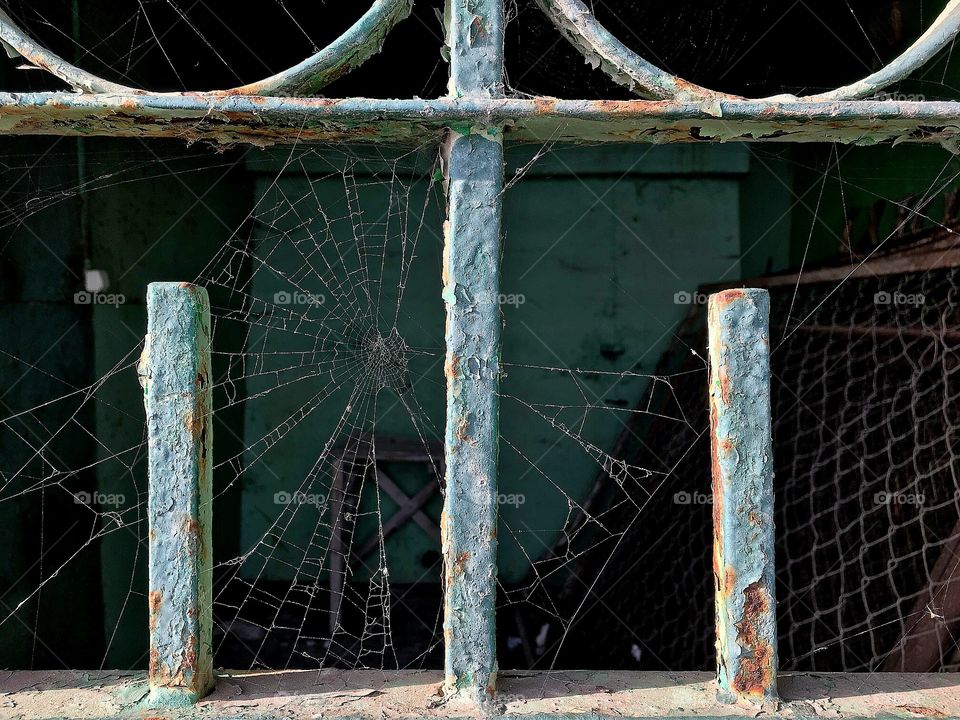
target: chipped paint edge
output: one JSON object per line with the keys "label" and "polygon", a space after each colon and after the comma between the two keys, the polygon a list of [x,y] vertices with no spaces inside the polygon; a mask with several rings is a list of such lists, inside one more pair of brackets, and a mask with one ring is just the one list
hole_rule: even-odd
{"label": "chipped paint edge", "polygon": [[212,650],[212,408],[210,307],[206,289],[187,283],[151,283],[147,290],[148,331],[137,373],[143,388],[147,420],[149,492],[148,499],[150,686],[149,706],[176,707],[194,702],[211,691],[214,685]]}
{"label": "chipped paint edge", "polygon": [[717,675],[721,700],[776,704],[778,663],[774,550],[773,474],[770,396],[769,292],[759,289],[731,289],[710,296],[708,305],[709,385],[714,533],[713,565],[715,592]]}

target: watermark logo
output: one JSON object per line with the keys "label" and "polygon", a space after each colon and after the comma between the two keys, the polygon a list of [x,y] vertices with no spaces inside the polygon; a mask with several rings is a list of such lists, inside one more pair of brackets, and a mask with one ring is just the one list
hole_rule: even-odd
{"label": "watermark logo", "polygon": [[325,304],[325,295],[318,293],[295,292],[279,291],[274,294],[273,299],[274,304],[282,306],[317,306]]}
{"label": "watermark logo", "polygon": [[498,504],[512,506],[518,508],[525,504],[526,500],[524,494],[508,494],[500,493],[497,497]]}
{"label": "watermark logo", "polygon": [[926,102],[926,96],[922,94],[913,94],[894,92],[880,92],[875,95],[873,99],[880,101],[907,102]]}
{"label": "watermark logo", "polygon": [[486,304],[504,306],[510,306],[517,308],[523,305],[527,302],[526,296],[521,293],[501,293],[492,295],[480,295],[480,304]]}
{"label": "watermark logo", "polygon": [[682,491],[674,494],[673,499],[674,504],[679,505],[713,505],[713,498],[712,494],[696,492],[692,493]]}
{"label": "watermark logo", "polygon": [[73,494],[74,504],[90,506],[111,507],[118,507],[125,504],[126,500],[124,494],[118,493],[103,493],[98,491],[92,492],[83,491]]}
{"label": "watermark logo", "polygon": [[701,292],[693,292],[681,291],[674,294],[673,299],[674,304],[679,305],[706,305],[708,302],[708,295]]}
{"label": "watermark logo", "polygon": [[501,293],[497,297],[498,304],[502,306],[506,305],[507,306],[520,307],[526,303],[526,297],[524,294],[516,293],[507,294]]}
{"label": "watermark logo", "polygon": [[892,293],[884,291],[874,294],[874,304],[884,306],[901,306],[918,307],[925,304],[925,297],[923,293],[908,294],[897,291]]}
{"label": "watermark logo", "polygon": [[922,505],[925,501],[925,495],[917,493],[884,492],[875,493],[874,500],[877,505]]}
{"label": "watermark logo", "polygon": [[117,293],[107,293],[99,292],[79,291],[74,294],[73,299],[75,305],[101,305],[118,307],[126,302],[125,294]]}
{"label": "watermark logo", "polygon": [[319,494],[311,494],[300,492],[289,493],[285,491],[281,491],[274,494],[274,504],[281,505],[305,505],[322,506],[326,500],[326,496]]}

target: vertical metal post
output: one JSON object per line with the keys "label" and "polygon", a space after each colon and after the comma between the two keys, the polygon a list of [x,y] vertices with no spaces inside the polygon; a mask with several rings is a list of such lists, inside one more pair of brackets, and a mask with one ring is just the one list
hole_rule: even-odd
{"label": "vertical metal post", "polygon": [[185,283],[151,283],[147,292],[148,332],[138,371],[145,395],[149,456],[149,518],[150,703],[167,707],[191,704],[212,690],[214,683],[212,658],[211,523],[212,478],[212,389],[210,377],[210,307],[205,289]]}
{"label": "vertical metal post", "polygon": [[[444,693],[482,705],[494,698],[497,668],[495,631],[497,526],[497,485],[501,317],[498,301],[500,287],[502,194],[504,185],[502,126],[467,126],[451,128],[443,149],[449,215],[445,227],[443,295],[446,308],[446,347],[447,409],[445,439],[446,488],[442,532],[445,578],[444,635],[446,652]],[[449,91],[453,98],[500,97],[503,93],[503,48],[504,14],[502,0],[447,0],[448,42],[451,66]]]}
{"label": "vertical metal post", "polygon": [[708,309],[710,406],[714,532],[714,568],[718,679],[721,699],[728,701],[777,701],[776,677],[778,668],[774,560],[773,479],[770,390],[769,295],[764,289],[727,290],[710,296]]}

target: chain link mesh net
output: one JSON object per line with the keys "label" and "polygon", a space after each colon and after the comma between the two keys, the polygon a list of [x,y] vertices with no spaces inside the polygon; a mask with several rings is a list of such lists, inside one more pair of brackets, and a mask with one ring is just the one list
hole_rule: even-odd
{"label": "chain link mesh net", "polygon": [[[944,617],[945,604],[956,605],[960,500],[956,433],[960,421],[958,268],[930,271],[771,287],[772,388],[774,435],[778,614],[781,668],[817,671],[904,670],[903,638],[927,644],[937,669],[958,669],[956,618]],[[709,668],[713,662],[712,528],[708,438],[696,432],[707,425],[706,376],[701,358],[690,351],[704,344],[706,306],[695,305],[661,365],[691,426],[652,426],[645,443],[663,448],[664,462],[677,466],[663,492],[651,499],[646,522],[635,523],[594,590],[647,642],[639,653],[602,614],[590,614],[575,631],[609,648],[616,667]],[[578,571],[588,577],[594,568],[582,563]]]}

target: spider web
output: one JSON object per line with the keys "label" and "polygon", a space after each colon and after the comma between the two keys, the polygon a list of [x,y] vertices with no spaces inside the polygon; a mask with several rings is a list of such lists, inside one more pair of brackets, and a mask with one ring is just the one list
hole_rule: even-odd
{"label": "spider web", "polygon": [[[436,145],[402,151],[317,146],[244,162],[256,177],[253,208],[230,223],[228,240],[189,272],[212,296],[215,410],[215,647],[217,665],[233,667],[437,667],[442,651],[439,515],[443,489],[443,357],[440,255],[444,202]],[[503,667],[701,668],[713,662],[706,462],[704,332],[673,299],[704,281],[730,282],[738,274],[723,265],[743,247],[732,243],[696,273],[673,274],[675,236],[645,236],[628,213],[663,202],[652,180],[576,164],[578,150],[549,144],[509,162],[503,295],[498,299],[505,326],[501,410],[499,649]],[[940,219],[944,193],[958,184],[954,159],[906,163],[910,195],[871,175],[843,148],[820,148],[820,165],[764,151],[753,152],[754,165],[787,163],[798,180],[791,264],[801,278],[776,298],[786,381],[774,386],[778,398],[821,386],[821,370],[847,370],[810,417],[775,417],[786,458],[781,522],[783,666],[822,670],[877,669],[924,612],[941,615],[951,582],[933,576],[959,510],[943,473],[957,470],[953,447],[932,444],[931,433],[952,437],[953,272],[896,278],[886,292],[934,297],[921,325],[937,334],[940,354],[916,358],[915,318],[882,316],[864,303],[877,288],[845,277],[807,286],[804,273],[838,249],[855,266],[900,240],[904,226],[936,227],[955,237],[955,225]],[[7,331],[15,352],[0,350],[15,378],[0,409],[0,503],[26,518],[34,534],[13,538],[11,548],[31,559],[0,591],[0,628],[13,648],[29,648],[29,666],[71,665],[92,655],[74,636],[50,637],[51,618],[75,587],[77,615],[105,617],[102,596],[122,599],[103,621],[102,663],[111,662],[124,635],[146,628],[146,442],[141,409],[128,401],[143,332],[142,316],[118,320],[108,361],[91,379],[59,370],[52,357],[90,355],[90,332],[25,342],[28,322]],[[4,259],[25,264],[24,235],[36,250],[61,233],[49,216],[65,205],[126,186],[235,167],[238,160],[205,152],[159,154],[92,155],[74,180],[52,183],[33,165],[68,166],[73,153],[4,154],[4,174],[27,183],[0,207]],[[117,62],[82,44],[83,58],[130,70],[149,46],[167,56],[171,41],[141,39],[151,8],[142,6],[117,32],[135,38]],[[888,472],[864,474],[864,463],[848,466],[828,427],[833,412]],[[924,484],[931,506],[866,508],[872,493]],[[895,330],[896,357],[885,344],[852,341],[870,323]],[[587,228],[597,206],[617,217],[604,248]],[[949,94],[948,61],[921,80],[930,92]],[[651,275],[660,277],[657,302],[631,304]],[[183,24],[226,67],[220,48],[191,20]],[[123,580],[91,580],[89,571],[123,563]],[[879,381],[895,399],[853,397]],[[831,453],[838,477],[807,469]],[[881,200],[888,216],[847,212]],[[886,517],[882,537],[862,525],[875,514]],[[722,180],[696,178],[729,203]],[[804,338],[826,326],[831,342],[816,346]],[[956,666],[955,642],[942,647],[943,667]],[[603,203],[626,186],[631,194],[612,210]],[[910,365],[907,402],[896,376]],[[44,325],[40,305],[28,317],[30,328]],[[178,87],[190,84],[170,61]],[[153,257],[160,269],[187,272]],[[669,204],[667,216],[693,211]],[[528,92],[516,74],[513,94]],[[912,433],[910,422],[935,428]],[[33,22],[57,27],[42,13]],[[898,572],[876,569],[895,560]],[[648,149],[635,148],[638,166]]]}

